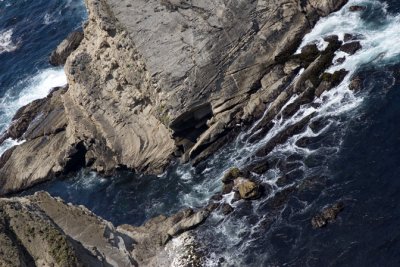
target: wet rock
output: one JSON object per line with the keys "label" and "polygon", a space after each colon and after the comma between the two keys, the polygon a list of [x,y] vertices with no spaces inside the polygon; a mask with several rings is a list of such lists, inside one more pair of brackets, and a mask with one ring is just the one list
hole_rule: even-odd
{"label": "wet rock", "polygon": [[247,166],[246,167],[248,170],[257,174],[262,174],[268,171],[271,167],[267,160],[263,160],[259,161],[253,162]]}
{"label": "wet rock", "polygon": [[232,204],[240,200],[241,198],[240,193],[236,191],[235,190],[233,197],[231,201],[231,205]]}
{"label": "wet rock", "polygon": [[222,190],[222,194],[230,194],[228,193],[232,192],[234,185],[233,180],[232,182],[226,183],[223,184]]}
{"label": "wet rock", "polygon": [[340,50],[346,53],[351,55],[355,54],[358,50],[362,48],[362,47],[359,41],[355,41],[355,42],[346,43],[341,46]]}
{"label": "wet rock", "polygon": [[287,187],[276,193],[273,198],[272,198],[268,201],[268,205],[271,209],[276,210],[280,208],[287,203],[288,200],[297,190],[298,189],[294,186],[289,186],[291,187]]}
{"label": "wet rock", "polygon": [[197,226],[205,220],[209,215],[209,211],[205,210],[204,210],[197,212],[190,216],[181,220],[173,226],[167,231],[167,234],[172,237],[180,234]]}
{"label": "wet rock", "polygon": [[341,64],[345,62],[346,58],[347,57],[341,57],[337,59],[335,63],[337,64]]}
{"label": "wet rock", "polygon": [[300,138],[300,139],[296,141],[295,145],[299,147],[304,148],[308,146],[312,143],[312,139],[309,137],[304,137]]}
{"label": "wet rock", "polygon": [[290,178],[289,180],[287,175],[284,175],[280,176],[277,180],[276,184],[278,187],[282,187],[290,183],[291,182]]}
{"label": "wet rock", "polygon": [[354,6],[350,6],[349,9],[350,12],[359,12],[364,11],[366,10],[366,6],[356,5],[352,5]]}
{"label": "wet rock", "polygon": [[245,178],[241,177],[238,178],[234,180],[234,190],[239,192],[241,200],[242,199],[249,200],[253,200],[259,198],[261,194],[260,189],[260,185],[255,182]]}
{"label": "wet rock", "polygon": [[212,196],[211,199],[212,200],[217,201],[221,201],[223,197],[222,194],[216,194]]}
{"label": "wet rock", "polygon": [[[278,145],[283,143],[290,137],[296,134],[301,132],[313,116],[315,114],[310,114],[310,115],[304,118],[300,121],[290,126],[289,127],[272,138],[270,140],[266,145],[259,149],[256,153],[257,156],[262,157],[266,156],[267,155]],[[261,164],[263,165],[266,163],[261,162],[258,164],[252,166],[256,168],[258,167],[256,166]]]}
{"label": "wet rock", "polygon": [[327,184],[326,183],[327,178],[323,176],[310,176],[312,177],[308,177],[302,181],[298,188],[300,192],[301,191],[317,190],[319,187],[322,187]]}
{"label": "wet rock", "polygon": [[310,122],[309,126],[314,133],[318,133],[319,132],[323,129],[328,125],[329,125],[329,121],[328,123],[327,120],[319,119],[315,120],[312,120],[314,121]]}
{"label": "wet rock", "polygon": [[334,42],[332,43],[337,43],[339,41],[339,37],[336,35],[328,35],[330,36],[326,36],[323,38],[325,42],[331,43]]}
{"label": "wet rock", "polygon": [[352,40],[355,40],[356,38],[354,35],[347,33],[344,34],[344,40],[343,38],[344,42],[347,42]]}
{"label": "wet rock", "polygon": [[76,32],[74,32],[70,33],[66,39],[60,44],[58,46],[55,51],[53,51],[50,57],[49,61],[51,65],[55,66],[64,65],[66,61],[66,60],[71,53],[76,50],[83,39],[85,35],[81,32],[74,31]]}
{"label": "wet rock", "polygon": [[[314,56],[319,54],[319,52],[318,48],[316,44],[311,44],[304,46],[301,50],[301,54],[310,55],[314,55]],[[314,59],[315,61],[315,58]]]}
{"label": "wet rock", "polygon": [[170,240],[179,236],[183,233],[196,227],[205,221],[210,214],[211,211],[219,205],[218,204],[196,211],[192,209],[184,209],[169,217],[161,215],[151,219],[141,226],[137,227],[130,225],[120,225],[117,229],[135,241],[135,248],[132,253],[138,261],[144,266],[148,266],[152,262],[157,261],[157,258],[163,253],[166,246]]}
{"label": "wet rock", "polygon": [[357,92],[361,90],[363,85],[363,81],[361,77],[360,76],[356,76],[352,78],[349,85],[349,89],[355,92]]}
{"label": "wet rock", "polygon": [[210,212],[210,213],[216,210],[219,206],[219,204],[217,203],[211,203],[207,205],[204,209],[206,211]]}
{"label": "wet rock", "polygon": [[223,214],[226,215],[227,215],[234,211],[234,208],[230,205],[226,203],[223,204],[221,209]]}
{"label": "wet rock", "polygon": [[344,209],[344,205],[342,202],[338,202],[340,203],[337,203],[332,206],[326,208],[319,214],[313,217],[311,221],[313,228],[320,228],[324,227],[329,223],[333,222],[336,218],[339,213]]}
{"label": "wet rock", "polygon": [[222,182],[225,183],[229,183],[233,181],[237,178],[242,175],[242,173],[240,169],[236,167],[233,167],[225,173],[222,179]]}
{"label": "wet rock", "polygon": [[171,266],[180,266],[201,267],[206,265],[206,257],[205,257],[207,249],[203,247],[202,243],[198,240],[195,234],[191,232],[186,232],[181,235],[175,238],[175,242],[169,242],[157,257],[152,258],[147,264],[146,266],[156,267]]}
{"label": "wet rock", "polygon": [[[24,134],[28,138],[36,137],[38,133],[35,133],[33,123],[36,118],[40,116],[42,120],[43,119],[49,116],[51,110],[55,108],[55,106],[60,104],[59,100],[59,96],[65,93],[68,88],[67,86],[65,87],[59,87],[53,88],[48,96],[44,98],[36,100],[20,108],[16,113],[12,119],[11,125],[9,127],[2,135],[0,138],[0,145],[5,139],[10,138],[16,140],[22,139]],[[51,134],[51,132],[55,132],[61,130],[64,126],[62,122],[57,125],[55,125],[57,121],[48,120],[47,122],[54,125],[50,125],[46,128],[53,129],[50,132],[45,130],[45,128],[40,128],[46,134]],[[55,117],[55,111],[51,117]],[[31,129],[28,131],[29,126]]]}
{"label": "wet rock", "polygon": [[344,35],[344,39],[343,39],[345,43],[349,42],[350,41],[360,40],[366,38],[361,34],[355,34],[345,33]]}
{"label": "wet rock", "polygon": [[293,59],[295,59],[299,60],[303,67],[307,67],[310,64],[319,56],[320,52],[318,49],[316,44],[310,44],[303,47],[300,54],[293,56]]}
{"label": "wet rock", "polygon": [[330,83],[331,86],[333,87],[338,85],[342,82],[345,77],[349,72],[348,71],[344,69],[340,69],[340,70],[334,72],[333,74],[329,73],[323,73],[321,77],[322,81]]}

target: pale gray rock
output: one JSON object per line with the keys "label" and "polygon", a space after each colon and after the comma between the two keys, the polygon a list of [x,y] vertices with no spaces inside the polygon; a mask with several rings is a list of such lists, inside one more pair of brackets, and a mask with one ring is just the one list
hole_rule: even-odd
{"label": "pale gray rock", "polygon": [[170,266],[174,262],[185,262],[194,266],[200,266],[201,259],[200,255],[196,255],[195,242],[195,236],[188,231],[205,220],[210,211],[206,209],[198,211],[184,210],[170,217],[160,216],[150,220],[142,226],[138,227],[127,225],[116,227],[111,223],[98,217],[83,206],[76,206],[66,203],[60,199],[51,197],[47,192],[38,192],[31,196],[0,199],[0,266],[7,266],[97,266],[114,267],[127,266]]}
{"label": "pale gray rock", "polygon": [[7,152],[0,162],[1,194],[23,189],[34,184],[83,167],[88,167],[100,173],[109,174],[118,169],[122,168],[144,173],[161,173],[175,155],[182,155],[183,160],[190,160],[195,164],[205,159],[234,137],[233,129],[239,125],[248,124],[261,116],[265,107],[270,104],[271,111],[265,119],[265,125],[271,120],[275,111],[282,107],[294,92],[306,90],[301,82],[295,89],[286,89],[301,67],[308,67],[314,59],[300,59],[292,57],[303,37],[313,26],[320,16],[324,16],[344,5],[346,0],[303,1],[295,0],[286,1],[244,0],[227,1],[217,0],[187,1],[169,0],[85,0],[90,15],[84,29],[84,38],[76,50],[68,57],[65,66],[69,86],[67,90],[49,97],[35,112],[36,116],[20,123],[14,122],[14,128],[28,130],[18,138],[27,139],[25,143]]}

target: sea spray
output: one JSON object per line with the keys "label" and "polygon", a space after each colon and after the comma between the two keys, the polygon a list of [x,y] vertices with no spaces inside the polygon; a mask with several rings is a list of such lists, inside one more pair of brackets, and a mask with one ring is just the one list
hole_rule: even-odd
{"label": "sea spray", "polygon": [[[50,68],[39,72],[34,76],[19,82],[14,87],[10,88],[0,100],[0,132],[4,132],[10,124],[12,118],[18,109],[28,104],[37,99],[43,98],[48,95],[52,88],[66,85],[67,83],[66,76],[63,69],[59,68]],[[5,150],[14,145],[18,144],[18,141],[8,140],[0,147],[0,153],[2,154]]]}

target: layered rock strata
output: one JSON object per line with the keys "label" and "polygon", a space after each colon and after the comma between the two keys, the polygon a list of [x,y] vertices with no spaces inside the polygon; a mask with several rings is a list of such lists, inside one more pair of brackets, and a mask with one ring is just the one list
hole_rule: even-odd
{"label": "layered rock strata", "polygon": [[[32,196],[0,199],[0,266],[65,266],[171,266],[172,262],[178,262],[185,266],[199,266],[201,258],[196,251],[196,241],[194,236],[189,233],[178,235],[200,224],[210,211],[205,209],[197,212],[189,209],[180,212],[170,217],[160,216],[151,220],[141,227],[125,225],[116,228],[109,222],[98,217],[82,206],[75,206],[64,203],[61,199],[55,198],[44,192],[39,192]],[[185,246],[179,246],[175,244],[185,242]]]}
{"label": "layered rock strata", "polygon": [[[313,26],[320,16],[325,16],[344,5],[347,0],[301,1],[225,1],[131,0],[85,0],[89,13],[88,21],[84,27],[84,37],[79,46],[67,59],[65,69],[68,79],[68,88],[57,92],[23,109],[11,126],[22,132],[16,136],[11,129],[3,137],[21,138],[27,141],[3,154],[0,163],[0,195],[26,188],[37,183],[82,167],[87,167],[106,174],[120,168],[149,173],[161,173],[174,156],[197,163],[206,158],[234,136],[235,130],[261,117],[266,107],[270,106],[271,112],[264,120],[265,131],[276,110],[283,106],[293,94],[301,94],[300,100],[287,111],[288,117],[300,105],[319,95],[334,82],[322,80],[321,75],[332,59],[332,54],[341,44],[333,43],[326,52],[317,52],[306,58],[294,58],[290,56],[295,52],[303,37]],[[293,86],[288,87],[302,68],[307,68]],[[35,112],[23,112],[32,108]]]}

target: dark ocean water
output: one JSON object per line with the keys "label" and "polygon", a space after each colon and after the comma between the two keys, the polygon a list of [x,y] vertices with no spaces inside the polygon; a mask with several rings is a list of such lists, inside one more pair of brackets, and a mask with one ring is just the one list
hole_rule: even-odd
{"label": "dark ocean water", "polygon": [[[39,0],[35,1],[19,0],[0,0],[0,107],[0,130],[3,131],[6,127],[17,109],[37,98],[45,97],[52,87],[66,84],[66,79],[61,68],[52,68],[48,63],[48,58],[51,52],[71,31],[79,29],[86,15],[86,10],[81,0],[55,0],[49,1]],[[8,146],[13,143],[9,141]],[[4,151],[4,146],[0,151]]]}
{"label": "dark ocean water", "polygon": [[[316,120],[326,127],[316,132],[309,129],[276,148],[266,159],[272,168],[258,178],[273,189],[262,199],[252,202],[238,202],[233,213],[228,218],[216,213],[202,226],[195,231],[206,246],[209,257],[209,266],[400,266],[400,59],[400,5],[399,1],[352,0],[350,4],[363,4],[369,8],[362,14],[350,14],[346,8],[324,20],[305,38],[304,42],[317,41],[322,45],[321,38],[325,35],[350,33],[363,35],[363,49],[335,69],[343,67],[362,78],[362,91],[355,94],[348,90],[349,79],[310,106],[304,106],[293,119],[281,121],[263,140],[254,144],[247,142],[253,131],[248,130],[198,168],[176,164],[162,176],[141,176],[124,172],[110,178],[103,178],[85,170],[71,177],[38,186],[28,191],[45,190],[70,202],[85,205],[94,212],[117,225],[124,223],[138,225],[158,214],[171,214],[184,206],[200,207],[206,203],[211,195],[221,189],[220,177],[231,166],[245,166],[253,161],[253,152],[274,134],[313,111],[318,113]],[[0,54],[0,124],[3,130],[16,109],[27,101],[45,95],[51,87],[66,82],[61,69],[51,69],[47,62],[49,53],[71,31],[79,27],[86,15],[81,1],[0,1],[0,34],[12,30],[11,42],[6,51]],[[342,201],[346,206],[335,222],[322,229],[313,229],[310,222],[312,216],[328,205]],[[311,140],[304,149],[294,145],[301,137]]]}

